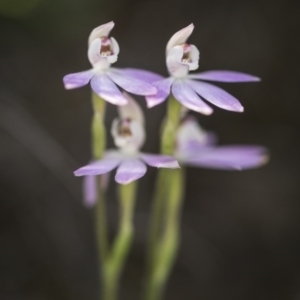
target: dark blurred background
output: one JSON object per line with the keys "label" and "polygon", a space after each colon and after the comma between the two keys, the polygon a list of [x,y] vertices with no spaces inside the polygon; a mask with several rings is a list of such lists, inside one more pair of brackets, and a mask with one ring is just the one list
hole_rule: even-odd
{"label": "dark blurred background", "polygon": [[[282,0],[225,0],[162,0],[156,1],[124,0],[115,1],[97,0],[0,0],[1,45],[0,50],[0,188],[0,300],[99,300],[99,282],[92,210],[82,206],[81,180],[71,174],[75,169],[89,161],[91,152],[89,131],[92,113],[89,87],[67,92],[63,88],[62,77],[66,74],[90,68],[86,54],[88,35],[94,27],[113,20],[116,24],[112,34],[120,44],[121,51],[116,66],[143,68],[167,75],[164,55],[165,45],[172,34],[193,22],[196,28],[189,41],[198,46],[201,53],[199,70],[224,69],[240,71],[256,75],[263,79],[261,83],[219,84],[239,99],[245,107],[245,113],[241,114],[223,111],[217,108],[211,117],[196,116],[205,129],[217,131],[221,144],[261,144],[270,148],[271,162],[261,169],[239,172],[216,171],[201,169],[188,169],[186,191],[182,222],[182,243],[177,263],[167,288],[166,299],[213,300],[264,299],[300,299],[300,161],[299,157],[300,65],[300,0]],[[135,221],[136,229],[135,243],[122,280],[121,299],[141,299],[142,277],[151,198],[157,170],[149,169],[149,173],[140,181]],[[138,98],[146,113],[148,138],[143,150],[155,153],[159,148],[159,129],[165,110],[164,104],[147,111],[144,99]],[[111,183],[108,195],[109,224],[111,236],[116,232],[118,218],[115,183]],[[109,128],[116,113],[115,106],[108,105],[107,124]]]}

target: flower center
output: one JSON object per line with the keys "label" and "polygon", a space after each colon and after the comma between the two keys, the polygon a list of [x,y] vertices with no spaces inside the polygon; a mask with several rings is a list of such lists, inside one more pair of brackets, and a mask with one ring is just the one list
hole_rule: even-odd
{"label": "flower center", "polygon": [[112,55],[113,55],[112,47],[111,46],[111,42],[109,38],[107,37],[101,37],[101,43],[100,54],[101,56],[106,57]]}
{"label": "flower center", "polygon": [[190,54],[191,46],[190,45],[185,43],[185,44],[180,45],[184,48],[183,49],[184,52],[181,60],[182,63],[191,63],[192,61],[191,56],[190,58]]}
{"label": "flower center", "polygon": [[132,136],[132,133],[130,128],[130,124],[131,120],[129,119],[123,119],[125,120],[120,120],[119,124],[118,125],[118,134],[123,137],[128,137]]}

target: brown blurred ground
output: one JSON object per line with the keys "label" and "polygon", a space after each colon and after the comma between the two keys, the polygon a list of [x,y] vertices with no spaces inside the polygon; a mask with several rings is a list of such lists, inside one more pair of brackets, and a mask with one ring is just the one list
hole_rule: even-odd
{"label": "brown blurred ground", "polygon": [[[243,172],[222,172],[199,169],[188,169],[182,229],[182,245],[177,264],[168,287],[166,299],[249,300],[300,299],[300,178],[299,170],[300,124],[299,120],[300,104],[300,44],[299,40],[300,18],[300,1],[282,0],[273,1],[261,0],[230,1],[212,0],[141,1],[135,0],[107,1],[86,0],[32,1],[4,1],[0,2],[1,45],[0,50],[0,251],[0,300],[98,300],[98,281],[93,226],[93,212],[82,207],[80,179],[73,177],[72,171],[90,159],[89,131],[91,115],[90,91],[87,87],[74,91],[65,91],[62,84],[62,75],[90,68],[86,55],[87,37],[93,27],[112,20],[117,24],[112,34],[119,42],[121,50],[117,66],[145,68],[165,75],[164,46],[173,33],[192,22],[197,26],[190,41],[198,46],[201,53],[200,70],[219,69],[231,69],[257,75],[263,79],[262,83],[220,85],[240,99],[245,108],[245,114],[236,114],[216,109],[212,117],[197,116],[203,127],[218,132],[221,143],[244,143],[263,144],[271,150],[271,161],[265,168]],[[137,229],[134,248],[123,281],[121,299],[140,299],[146,235],[152,192],[156,171],[150,169],[148,175],[140,181],[139,196],[135,220]],[[158,150],[158,131],[165,109],[163,105],[146,111],[148,140],[143,150],[154,152]],[[113,183],[110,187],[108,200],[111,234],[116,229],[118,213]],[[116,113],[115,107],[109,105],[107,116],[108,127]],[[144,100],[140,97],[140,102],[146,110]]]}

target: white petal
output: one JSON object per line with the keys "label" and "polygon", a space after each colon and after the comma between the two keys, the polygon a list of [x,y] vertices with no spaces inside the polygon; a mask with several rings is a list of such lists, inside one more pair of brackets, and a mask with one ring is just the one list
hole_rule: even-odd
{"label": "white petal", "polygon": [[137,152],[142,146],[144,143],[146,136],[145,130],[144,126],[140,123],[133,120],[133,121],[128,122],[128,125],[131,135],[125,135],[120,134],[119,129],[120,123],[123,120],[115,119],[113,122],[111,129],[111,133],[114,139],[114,141],[115,145],[121,149],[125,153],[129,154],[133,154]]}
{"label": "white petal", "polygon": [[95,39],[94,39],[92,43],[90,45],[88,49],[88,58],[91,64],[94,66],[101,60],[103,60],[103,59],[100,54],[101,44],[101,39],[99,38]]}
{"label": "white petal", "polygon": [[121,119],[129,119],[134,120],[143,125],[144,125],[144,116],[143,112],[141,108],[138,104],[128,93],[124,92],[123,93],[124,97],[126,98],[128,102],[126,105],[120,106],[118,108],[118,112]]}
{"label": "white petal", "polygon": [[166,63],[169,73],[173,76],[178,78],[187,76],[187,75],[189,71],[189,67],[187,64],[183,64],[182,61],[181,62],[184,52],[183,47],[181,46],[174,46],[168,53],[166,59]]}
{"label": "white petal", "polygon": [[191,34],[193,32],[194,26],[195,25],[191,24],[190,25],[182,29],[174,34],[169,41],[166,48],[167,53],[172,48],[178,45],[185,43],[188,38]]}
{"label": "white petal", "polygon": [[190,53],[191,63],[189,63],[189,69],[190,71],[198,69],[199,65],[200,53],[197,47],[193,45],[190,45],[191,49],[190,47]]}
{"label": "white petal", "polygon": [[109,39],[111,40],[112,50],[114,54],[114,55],[118,56],[118,55],[120,51],[119,45],[116,40],[112,37]]}
{"label": "white petal", "polygon": [[113,29],[114,25],[115,25],[113,21],[112,21],[108,23],[107,23],[95,28],[91,33],[89,37],[88,44],[90,45],[93,41],[94,39],[98,38],[105,37],[109,36],[110,31]]}

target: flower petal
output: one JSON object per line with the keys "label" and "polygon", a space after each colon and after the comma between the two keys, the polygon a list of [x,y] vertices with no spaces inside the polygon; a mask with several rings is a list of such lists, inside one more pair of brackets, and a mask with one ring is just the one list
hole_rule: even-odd
{"label": "flower petal", "polygon": [[69,74],[65,76],[64,76],[63,80],[64,86],[66,89],[72,89],[81,87],[87,85],[94,74],[94,71],[92,70],[87,70],[89,71],[85,71],[76,73]]}
{"label": "flower petal", "polygon": [[196,154],[204,148],[202,147],[211,146],[216,143],[216,138],[213,133],[209,133],[202,129],[195,118],[190,116],[184,120],[182,124],[179,127],[176,134],[176,156],[181,157],[185,157],[191,154]]}
{"label": "flower petal", "polygon": [[199,65],[200,53],[197,47],[193,45],[190,45],[190,55],[191,61],[192,62],[188,63],[190,71],[198,69]]}
{"label": "flower petal", "polygon": [[113,56],[110,56],[107,58],[112,57],[116,57],[114,61],[111,60],[110,63],[114,63],[117,59],[118,55],[120,51],[119,45],[117,41],[112,37],[110,38],[112,46]]}
{"label": "flower petal", "polygon": [[172,92],[175,98],[185,106],[190,109],[206,115],[210,115],[213,111],[212,108],[207,105],[189,86],[186,81],[182,80],[177,80],[173,83],[172,88]]}
{"label": "flower petal", "polygon": [[190,24],[190,25],[182,29],[174,34],[169,41],[167,45],[166,50],[167,52],[172,48],[175,46],[185,43],[189,36],[190,36],[194,29],[194,25],[192,24]]}
{"label": "flower petal", "polygon": [[221,146],[223,147],[208,148],[201,152],[196,156],[189,158],[184,161],[185,163],[193,166],[197,166],[215,169],[234,170],[240,170],[258,167],[264,164],[268,161],[267,151],[264,147],[256,146]]}
{"label": "flower petal", "polygon": [[132,77],[149,83],[152,83],[163,79],[163,76],[160,75],[153,72],[148,71],[140,69],[131,68],[127,68],[123,69],[113,68],[113,70],[118,72],[124,76]]}
{"label": "flower petal", "polygon": [[180,167],[176,159],[171,156],[163,155],[147,154],[143,153],[141,156],[142,159],[150,166],[160,168],[172,168],[170,169],[176,168],[180,168]]}
{"label": "flower petal", "polygon": [[127,99],[127,104],[123,106],[119,106],[118,108],[118,112],[120,117],[120,119],[128,119],[133,120],[141,124],[142,126],[145,123],[144,116],[143,112],[141,108],[133,98],[125,92],[123,92],[123,96]]}
{"label": "flower petal", "polygon": [[175,77],[186,77],[189,71],[189,65],[181,62],[184,53],[183,48],[182,46],[175,46],[167,53],[166,62],[167,67],[170,74],[171,75]]}
{"label": "flower petal", "polygon": [[100,38],[98,38],[93,40],[88,49],[88,58],[91,64],[94,66],[99,62],[104,60],[105,62],[106,58],[101,57],[100,52],[101,46],[101,42]]}
{"label": "flower petal", "polygon": [[146,166],[143,162],[138,159],[125,159],[121,164],[117,170],[117,172],[115,178],[116,182],[120,184],[127,184],[140,178],[144,176],[147,170]]}
{"label": "flower petal", "polygon": [[75,171],[74,174],[76,176],[101,175],[109,172],[118,166],[122,160],[122,157],[118,155],[112,156],[114,155],[110,155],[106,156],[102,159],[91,163]]}
{"label": "flower petal", "polygon": [[115,25],[113,21],[110,22],[102,25],[101,25],[95,28],[91,33],[89,37],[89,42],[88,40],[89,45],[91,44],[94,39],[103,37],[108,36],[109,36],[110,31],[113,29],[114,25]]}
{"label": "flower petal", "polygon": [[222,82],[245,82],[260,81],[260,78],[255,76],[244,73],[232,71],[220,70],[211,70],[213,71],[208,71],[196,74],[193,74],[189,75],[189,78],[204,80]]}
{"label": "flower petal", "polygon": [[125,90],[131,93],[138,95],[145,95],[143,96],[154,94],[157,92],[156,88],[154,87],[150,84],[139,79],[126,75],[126,73],[122,73],[119,69],[117,72],[113,69],[109,69],[112,71],[107,72],[107,74],[110,78],[113,81],[118,85],[122,87]]}
{"label": "flower petal", "polygon": [[127,100],[121,92],[114,83],[109,77],[102,73],[94,76],[91,81],[91,86],[94,92],[104,99],[105,100],[113,104],[118,105],[123,105],[127,104]]}
{"label": "flower petal", "polygon": [[151,108],[161,103],[166,100],[170,93],[170,89],[174,79],[173,77],[170,77],[153,83],[153,84],[157,89],[157,93],[154,95],[146,96],[146,100],[148,108]]}
{"label": "flower petal", "polygon": [[243,106],[240,103],[237,99],[228,93],[224,90],[216,86],[207,83],[195,81],[196,80],[189,80],[188,82],[192,89],[197,93],[208,101],[221,108],[226,110],[239,112],[243,112],[244,110]]}
{"label": "flower petal", "polygon": [[91,207],[95,205],[97,200],[98,193],[97,192],[97,176],[91,175],[87,175],[89,176],[84,176],[83,181],[83,195],[84,205],[87,207]]}

